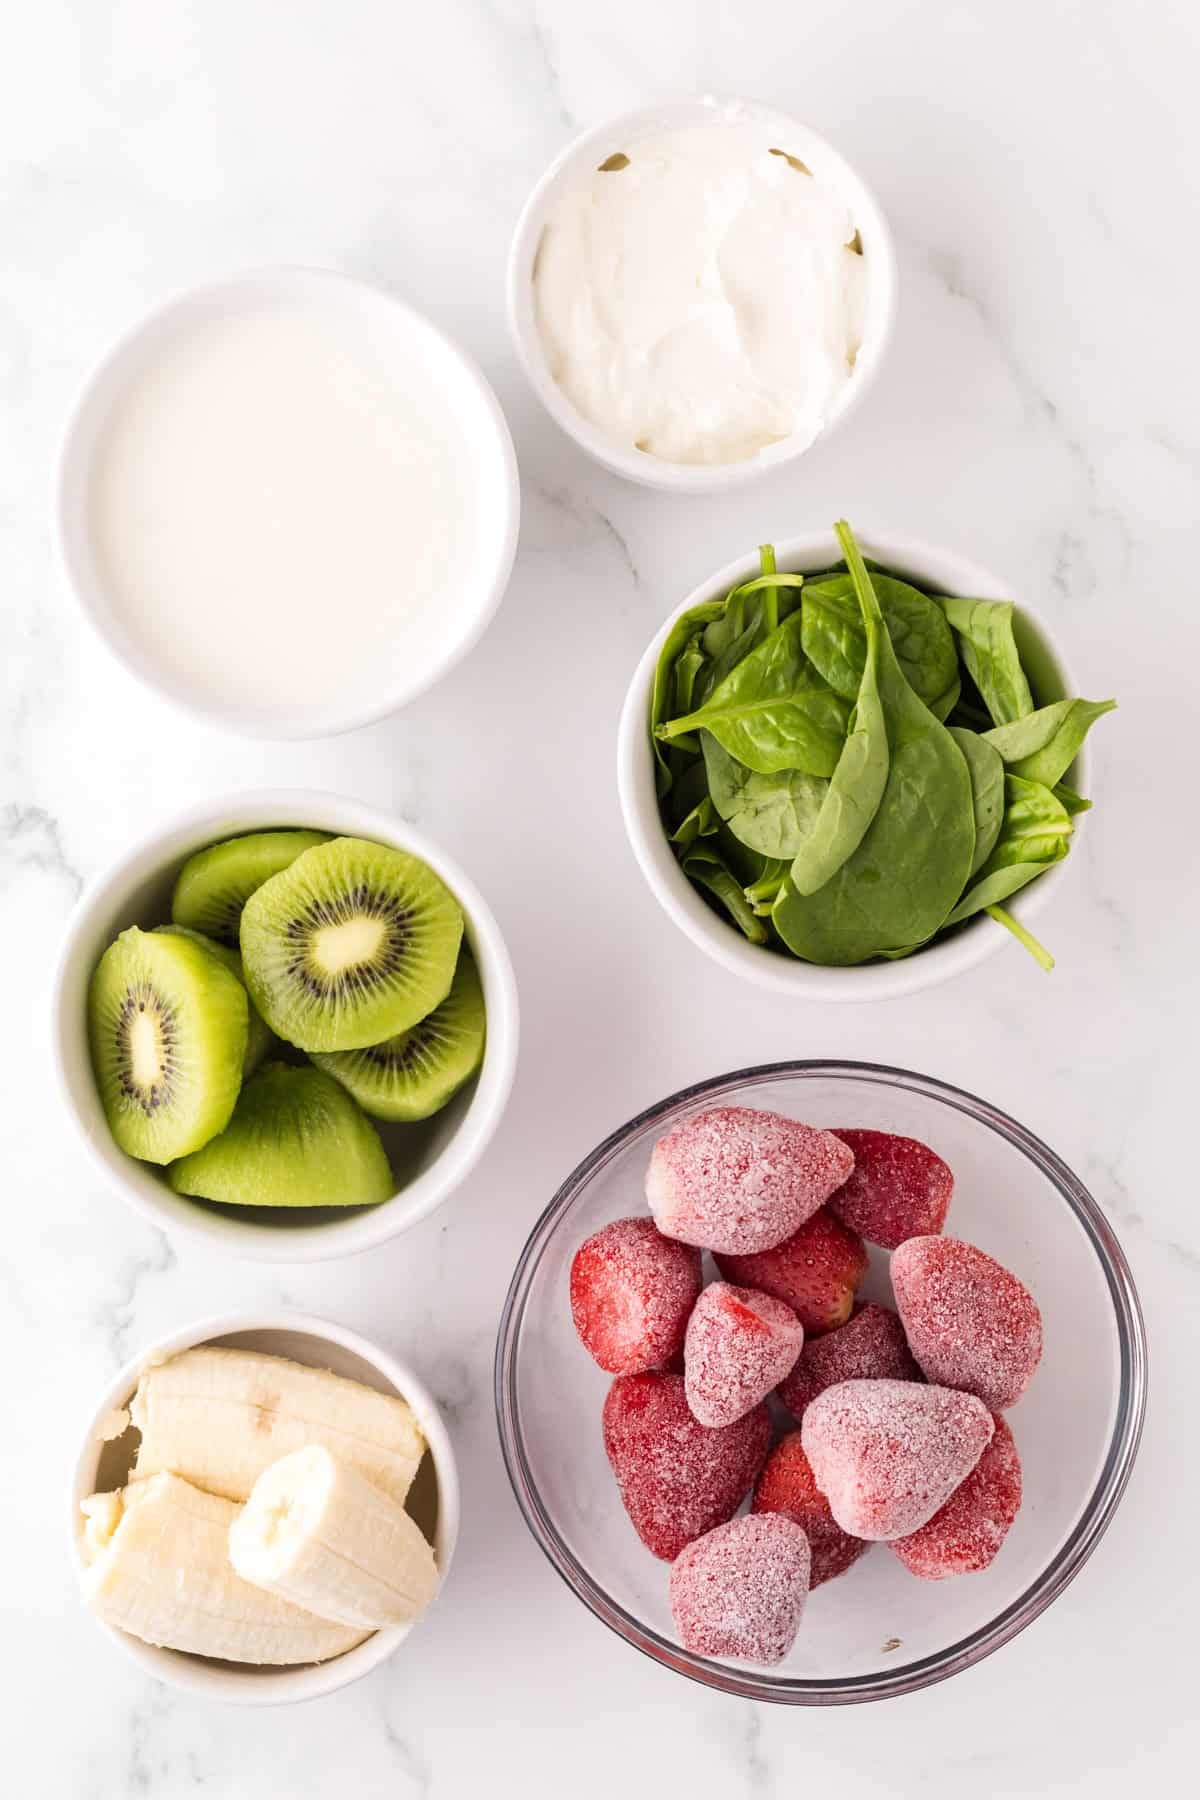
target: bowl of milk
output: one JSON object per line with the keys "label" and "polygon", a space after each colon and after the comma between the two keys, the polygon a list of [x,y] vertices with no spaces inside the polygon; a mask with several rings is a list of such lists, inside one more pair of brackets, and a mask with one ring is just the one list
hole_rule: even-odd
{"label": "bowl of milk", "polygon": [[428,688],[477,641],[500,601],[511,571],[519,519],[519,484],[511,438],[497,399],[474,363],[429,320],[391,295],[330,270],[282,269],[243,274],[185,293],[156,310],[117,343],[88,381],[68,426],[59,472],[58,513],[62,561],[81,604],[109,645],[138,676],[179,705],[242,734],[284,739],[340,733],[387,715]]}

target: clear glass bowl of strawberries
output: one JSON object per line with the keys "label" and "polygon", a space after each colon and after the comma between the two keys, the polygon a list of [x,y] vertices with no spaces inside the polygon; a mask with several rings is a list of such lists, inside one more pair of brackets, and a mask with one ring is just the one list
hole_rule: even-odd
{"label": "clear glass bowl of strawberries", "polygon": [[1145,1408],[1146,1346],[1137,1295],[1122,1251],[1100,1208],[1065,1164],[1027,1129],[978,1098],[918,1074],[868,1064],[799,1062],[742,1070],[658,1103],[605,1140],[568,1178],[530,1235],[510,1287],[497,1344],[496,1393],[502,1449],[517,1499],[536,1540],[579,1598],[624,1639],[665,1665],[722,1691],[787,1704],[826,1704],[884,1698],[945,1679],[1008,1642],[1062,1592],[1104,1534],[1132,1469]]}

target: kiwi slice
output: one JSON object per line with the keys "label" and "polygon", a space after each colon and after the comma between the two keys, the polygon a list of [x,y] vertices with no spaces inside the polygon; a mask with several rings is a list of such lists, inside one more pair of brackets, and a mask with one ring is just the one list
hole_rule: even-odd
{"label": "kiwi slice", "polygon": [[236,947],[238,943],[241,913],[246,900],[261,884],[289,866],[299,854],[329,839],[327,833],[305,830],[282,830],[252,834],[216,843],[194,854],[184,865],[176,881],[171,908],[172,922]]}
{"label": "kiwi slice", "polygon": [[245,1084],[226,1129],[204,1147],[174,1163],[168,1172],[169,1185],[177,1192],[231,1205],[289,1207],[369,1205],[389,1199],[397,1187],[377,1131],[342,1087],[321,1070],[270,1062]]}
{"label": "kiwi slice", "polygon": [[248,1002],[245,988],[208,950],[185,938],[132,929],[126,929],[104,953],[92,977],[87,1003],[92,1065],[113,1139],[130,1156],[162,1164],[197,1150],[224,1129],[234,1109],[241,1084],[248,1032]]}
{"label": "kiwi slice", "polygon": [[[252,1003],[248,1001],[248,1022],[246,1050],[242,1073],[244,1079],[258,1067],[277,1039]],[[154,928],[156,933],[184,937],[201,946],[214,956],[245,986],[244,976],[240,954],[234,949],[187,927],[171,924]]]}
{"label": "kiwi slice", "polygon": [[463,946],[449,995],[425,1018],[409,1029],[370,1047],[339,1053],[313,1053],[313,1061],[341,1083],[367,1113],[386,1121],[419,1121],[436,1113],[480,1069],[485,1040],[485,1009],[479,973],[468,949]]}
{"label": "kiwi slice", "polygon": [[261,1014],[279,1036],[304,1051],[345,1051],[375,1044],[416,1024],[445,998],[450,989],[462,937],[463,915],[454,895],[427,865],[407,852],[345,836],[307,850],[286,869],[263,884],[246,903],[241,922],[241,948],[248,989]]}

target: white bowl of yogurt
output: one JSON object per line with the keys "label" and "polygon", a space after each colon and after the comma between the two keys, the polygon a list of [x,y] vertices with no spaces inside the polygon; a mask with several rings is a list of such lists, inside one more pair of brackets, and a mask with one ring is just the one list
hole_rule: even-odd
{"label": "white bowl of yogurt", "polygon": [[644,485],[676,492],[702,492],[739,484],[800,456],[850,414],[872,383],[890,341],[896,302],[896,264],[890,233],[878,204],[856,171],[810,126],[751,100],[703,97],[678,100],[627,114],[572,141],[537,183],[516,225],[508,269],[509,320],[516,350],[538,397],[562,429],[606,468]]}
{"label": "white bowl of yogurt", "polygon": [[179,295],[142,320],[114,346],[88,381],[69,422],[59,468],[58,521],[62,559],[72,587],[106,642],[139,677],[178,704],[242,734],[283,739],[340,733],[383,717],[428,688],[478,640],[503,595],[515,553],[520,490],[511,438],[498,402],[477,366],[430,321],[391,295],[335,272],[297,267],[238,275]]}

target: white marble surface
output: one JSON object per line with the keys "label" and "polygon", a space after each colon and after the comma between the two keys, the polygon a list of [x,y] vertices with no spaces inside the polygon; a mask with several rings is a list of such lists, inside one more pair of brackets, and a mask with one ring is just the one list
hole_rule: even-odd
{"label": "white marble surface", "polygon": [[[1197,1746],[1183,1719],[1195,1685],[1196,1332],[1200,1253],[1195,1194],[1196,664],[1200,643],[1194,531],[1200,469],[1200,374],[1196,344],[1199,18],[1182,0],[1011,0],[1002,7],[933,0],[559,2],[522,0],[44,0],[9,10],[0,70],[0,921],[9,969],[4,1060],[4,1441],[0,1755],[6,1791],[36,1800],[327,1795],[739,1795],[1111,1795],[1183,1785]],[[601,1134],[652,1098],[718,1069],[795,1054],[869,1056],[960,1080],[1029,1122],[1085,1176],[1120,1229],[1142,1288],[1155,1358],[1150,1428],[1124,1507],[1093,1561],[1048,1615],[999,1656],[947,1686],[883,1707],[806,1715],[722,1700],[655,1669],[585,1615],[543,1562],[518,1517],[499,1464],[490,1396],[491,1342],[506,1279],[529,1226],[562,1174]],[[695,954],[648,898],[624,842],[612,777],[614,723],[632,664],[663,613],[707,571],[761,538],[825,525],[845,510],[860,524],[929,535],[991,565],[1042,606],[1067,643],[1083,689],[1121,696],[1096,738],[1098,805],[1083,829],[1076,878],[1040,923],[1060,962],[1048,979],[1014,947],[947,988],[872,1010],[796,1009],[738,984]],[[484,1168],[436,1218],[371,1257],[294,1271],[212,1262],[141,1225],[88,1169],[57,1107],[45,1051],[48,972],[80,884],[160,815],[222,787],[280,782],[331,786],[396,809],[438,836],[476,874],[511,940],[526,1011],[523,1061],[510,1112]],[[242,743],[185,720],[137,688],[85,629],[52,564],[47,508],[55,443],[71,394],[110,336],[165,291],[227,269],[281,259],[328,263],[388,284],[439,319],[480,358],[499,390],[517,440],[526,497],[521,552],[505,607],[471,660],[406,715],[345,739],[292,747]],[[113,1367],[147,1339],[204,1310],[283,1301],[332,1314],[396,1345],[426,1373],[453,1421],[466,1484],[466,1526],[452,1586],[409,1652],[353,1690],[302,1710],[240,1714],[195,1703],[139,1678],[78,1608],[64,1534],[65,1475],[79,1418]],[[900,248],[903,311],[889,370],[853,424],[795,469],[728,499],[682,502],[635,490],[589,466],[538,413],[506,343],[501,290],[507,235],[527,187],[572,130],[665,92],[716,87],[770,98],[810,119],[858,161],[891,215]]]}

